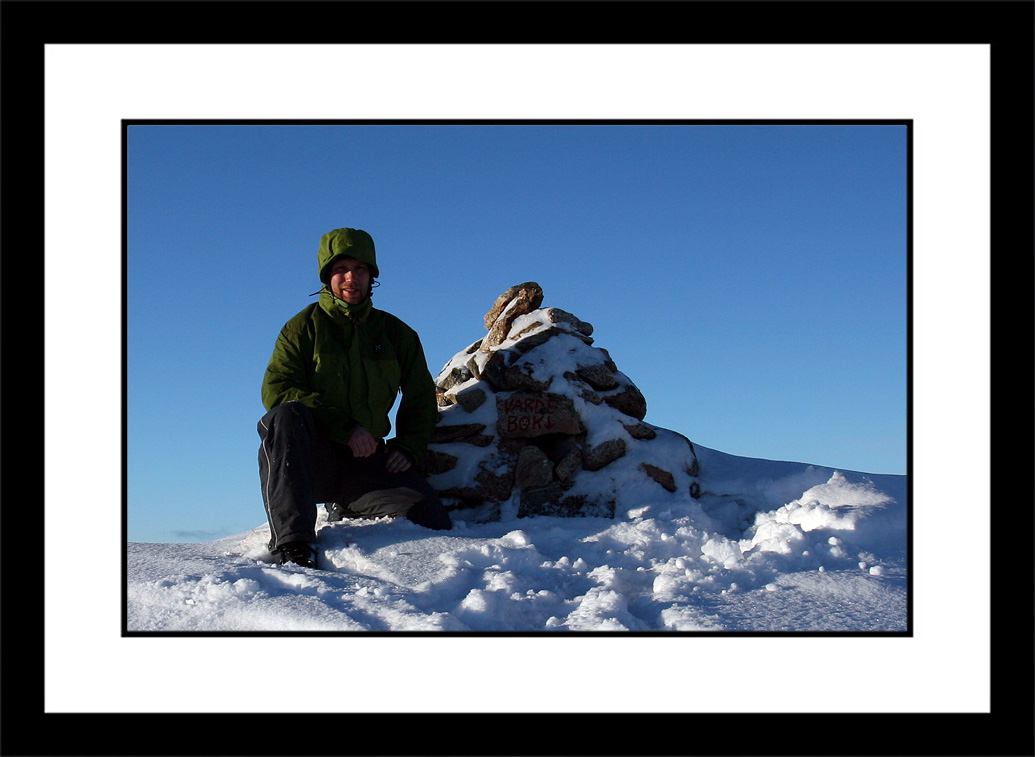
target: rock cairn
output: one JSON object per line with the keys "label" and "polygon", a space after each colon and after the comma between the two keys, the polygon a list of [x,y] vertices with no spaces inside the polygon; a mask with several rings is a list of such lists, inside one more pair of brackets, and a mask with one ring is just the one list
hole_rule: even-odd
{"label": "rock cairn", "polygon": [[606,350],[593,346],[593,327],[562,309],[542,306],[543,290],[534,281],[513,286],[501,295],[483,319],[487,334],[454,356],[436,377],[440,418],[428,449],[428,479],[450,509],[469,509],[474,520],[498,519],[505,503],[517,504],[519,517],[534,515],[614,517],[618,506],[636,505],[656,496],[698,497],[698,462],[692,443],[683,435],[645,423],[646,401],[637,387],[619,370]]}

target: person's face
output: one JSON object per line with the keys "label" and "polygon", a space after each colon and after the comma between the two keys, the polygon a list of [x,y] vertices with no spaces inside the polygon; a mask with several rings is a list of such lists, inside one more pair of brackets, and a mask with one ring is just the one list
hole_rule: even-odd
{"label": "person's face", "polygon": [[371,289],[371,280],[369,268],[367,264],[352,258],[347,257],[337,260],[333,265],[330,272],[330,287],[333,294],[337,297],[352,305],[360,304],[369,296]]}

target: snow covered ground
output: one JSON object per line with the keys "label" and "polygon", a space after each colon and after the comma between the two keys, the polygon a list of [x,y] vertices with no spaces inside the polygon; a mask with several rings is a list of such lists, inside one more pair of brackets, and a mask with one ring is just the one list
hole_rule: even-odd
{"label": "snow covered ground", "polygon": [[516,517],[516,508],[504,507],[501,521],[470,524],[457,512],[453,531],[433,532],[401,519],[326,524],[321,510],[318,538],[323,570],[274,565],[267,550],[268,526],[204,544],[127,544],[127,631],[132,632],[719,632],[902,632],[909,631],[907,477],[842,471],[805,464],[738,457],[695,445],[701,466],[702,497],[695,500],[658,489],[645,495],[640,506],[619,508],[615,518]]}

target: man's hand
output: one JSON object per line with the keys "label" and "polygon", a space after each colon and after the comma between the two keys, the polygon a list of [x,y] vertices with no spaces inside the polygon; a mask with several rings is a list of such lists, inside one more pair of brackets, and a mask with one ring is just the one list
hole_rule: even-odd
{"label": "man's hand", "polygon": [[405,454],[398,450],[393,450],[389,452],[386,462],[386,468],[389,472],[394,473],[404,472],[411,467],[411,463],[409,459]]}
{"label": "man's hand", "polygon": [[373,437],[368,430],[359,425],[352,434],[348,442],[348,446],[352,449],[353,454],[357,457],[368,457],[376,451],[378,443],[376,438]]}

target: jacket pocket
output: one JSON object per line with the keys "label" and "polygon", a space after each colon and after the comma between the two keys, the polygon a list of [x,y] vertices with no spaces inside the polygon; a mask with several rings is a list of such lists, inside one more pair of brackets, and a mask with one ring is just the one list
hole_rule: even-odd
{"label": "jacket pocket", "polygon": [[367,373],[370,378],[372,395],[383,396],[388,400],[389,404],[394,403],[394,398],[400,387],[401,381],[401,368],[394,354],[386,349],[383,354],[377,354],[365,360]]}

